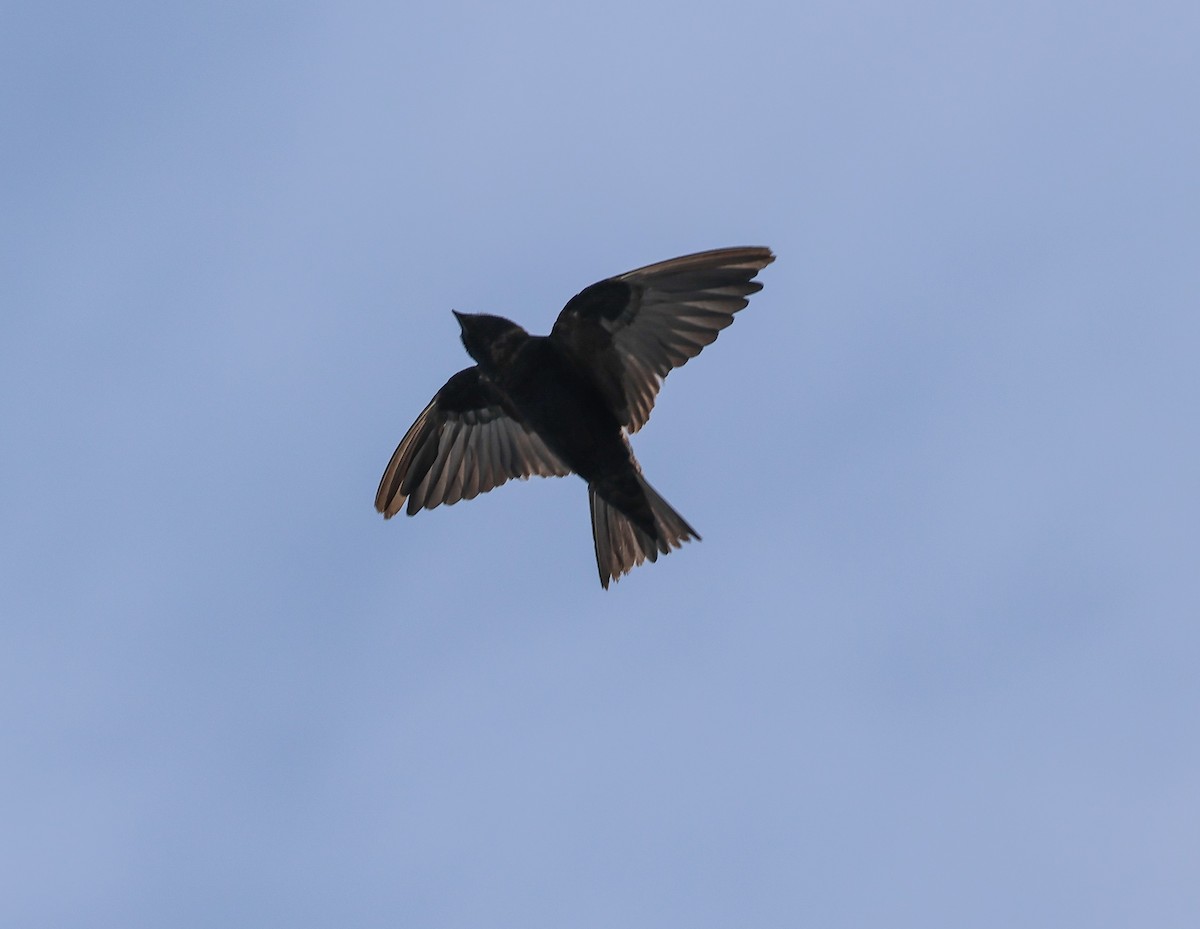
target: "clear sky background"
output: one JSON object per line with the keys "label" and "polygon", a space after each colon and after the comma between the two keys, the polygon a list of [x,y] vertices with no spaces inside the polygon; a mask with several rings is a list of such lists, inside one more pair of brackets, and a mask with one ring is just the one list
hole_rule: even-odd
{"label": "clear sky background", "polygon": [[[0,282],[0,924],[17,927],[949,927],[1200,926],[1200,103],[1200,7],[1193,3],[349,3],[20,3],[2,14]],[[650,480],[705,538],[602,591],[596,579],[584,484],[575,478],[514,483],[472,502],[384,523],[371,502],[393,447],[435,390],[467,361],[450,310],[501,312],[542,333],[574,292],[607,275],[707,247],[762,244],[778,253],[751,305],[703,356],[670,377],[635,447]]]}

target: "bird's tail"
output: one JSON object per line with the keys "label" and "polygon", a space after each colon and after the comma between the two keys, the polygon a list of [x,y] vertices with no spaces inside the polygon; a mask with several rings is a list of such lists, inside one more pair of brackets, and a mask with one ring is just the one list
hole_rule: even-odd
{"label": "bird's tail", "polygon": [[666,554],[691,539],[700,540],[699,534],[638,474],[637,478],[645,501],[653,518],[654,536],[649,535],[643,519],[635,522],[598,492],[596,485],[589,483],[589,498],[596,556],[602,586],[607,589],[610,582],[619,578],[647,560],[654,562],[660,553]]}

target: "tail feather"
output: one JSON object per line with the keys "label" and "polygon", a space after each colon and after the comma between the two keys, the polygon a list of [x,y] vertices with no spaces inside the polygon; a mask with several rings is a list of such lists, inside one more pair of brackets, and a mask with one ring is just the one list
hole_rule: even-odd
{"label": "tail feather", "polygon": [[595,549],[601,584],[604,588],[645,561],[655,562],[659,554],[666,554],[691,539],[699,540],[700,536],[639,474],[637,477],[654,520],[655,535],[651,536],[639,525],[601,496],[594,485],[589,484],[589,496]]}

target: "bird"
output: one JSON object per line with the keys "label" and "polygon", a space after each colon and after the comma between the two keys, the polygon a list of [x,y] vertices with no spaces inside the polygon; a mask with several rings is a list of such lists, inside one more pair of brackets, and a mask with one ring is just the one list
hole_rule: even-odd
{"label": "bird", "polygon": [[596,562],[603,589],[639,565],[701,536],[646,482],[628,439],[646,424],[664,378],[712,343],[763,285],[753,278],[776,258],[767,247],[730,247],[686,255],[604,279],[585,288],[565,303],[548,336],[535,336],[503,316],[454,312],[464,347],[475,363],[453,375],[425,407],[399,443],[382,476],[374,507],[388,519],[404,508],[409,515],[472,498],[512,479],[577,474],[587,483]]}

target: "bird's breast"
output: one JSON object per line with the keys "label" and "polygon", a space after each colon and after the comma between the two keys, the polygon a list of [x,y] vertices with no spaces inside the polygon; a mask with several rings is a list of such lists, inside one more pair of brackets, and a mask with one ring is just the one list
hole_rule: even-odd
{"label": "bird's breast", "polygon": [[501,386],[521,413],[523,419],[571,469],[590,480],[588,475],[628,459],[628,450],[618,420],[586,370],[547,338],[531,338],[515,357],[501,377]]}

